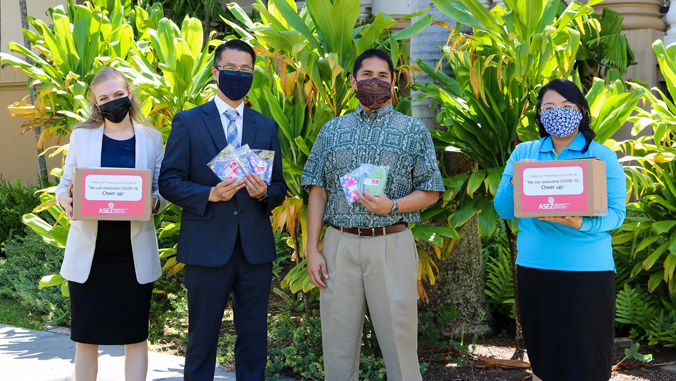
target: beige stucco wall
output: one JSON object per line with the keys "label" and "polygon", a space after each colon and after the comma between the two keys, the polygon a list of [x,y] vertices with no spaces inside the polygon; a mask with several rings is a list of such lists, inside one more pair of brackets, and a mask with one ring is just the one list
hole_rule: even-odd
{"label": "beige stucco wall", "polygon": [[[0,70],[0,176],[6,179],[13,180],[19,175],[23,182],[38,183],[38,166],[35,139],[32,130],[21,135],[21,124],[26,120],[22,118],[11,118],[5,108],[14,102],[19,101],[28,95],[26,75],[19,71],[15,71],[10,67]],[[9,52],[7,46],[11,41],[23,44],[23,36],[21,32],[21,21],[18,0],[1,0],[1,13],[0,32],[2,52]],[[66,0],[27,0],[27,9],[28,15],[46,21],[50,19],[46,15],[47,9],[66,3]],[[60,160],[51,160],[47,159],[48,170],[60,165]]]}

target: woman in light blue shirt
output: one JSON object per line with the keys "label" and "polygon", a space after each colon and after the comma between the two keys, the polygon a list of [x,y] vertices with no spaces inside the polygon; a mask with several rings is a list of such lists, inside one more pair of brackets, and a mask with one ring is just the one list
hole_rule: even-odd
{"label": "woman in light blue shirt", "polygon": [[495,200],[495,208],[503,219],[514,219],[513,163],[521,161],[539,161],[597,157],[606,163],[608,199],[608,215],[597,217],[556,217],[520,218],[519,223],[517,266],[518,293],[524,337],[535,380],[554,381],[607,381],[611,375],[615,306],[614,262],[609,231],[616,229],[622,224],[626,214],[626,182],[623,168],[612,150],[594,141],[595,134],[590,125],[589,106],[583,94],[574,83],[563,79],[555,79],[539,91],[536,122],[539,126],[540,140],[522,143],[516,147],[505,168]]}

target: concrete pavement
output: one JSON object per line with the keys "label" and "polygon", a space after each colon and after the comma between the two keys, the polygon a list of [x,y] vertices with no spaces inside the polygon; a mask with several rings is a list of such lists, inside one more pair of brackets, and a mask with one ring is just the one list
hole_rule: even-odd
{"label": "concrete pavement", "polygon": [[[74,367],[75,343],[70,340],[68,329],[59,329],[51,331],[37,331],[0,324],[0,381],[67,381],[74,380]],[[147,380],[183,381],[184,358],[167,354],[149,352],[149,366]],[[99,353],[99,360],[98,381],[109,381],[124,380],[124,346],[100,346]],[[235,373],[225,371],[222,367],[217,367],[214,380],[223,381],[236,381]]]}

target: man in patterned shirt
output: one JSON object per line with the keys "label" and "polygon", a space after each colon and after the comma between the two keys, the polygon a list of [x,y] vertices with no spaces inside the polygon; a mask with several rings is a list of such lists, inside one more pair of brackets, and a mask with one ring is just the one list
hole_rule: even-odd
{"label": "man in patterned shirt", "polygon": [[[324,125],[315,142],[302,174],[302,186],[309,188],[307,257],[309,275],[313,284],[321,289],[321,311],[325,376],[327,381],[357,381],[362,330],[366,308],[368,307],[385,361],[388,381],[421,381],[417,353],[417,253],[413,236],[407,224],[420,222],[420,210],[434,204],[444,189],[429,131],[419,121],[395,111],[390,103],[394,78],[393,64],[388,54],[373,48],[359,56],[355,62],[351,83],[360,104],[355,112],[333,119]],[[358,193],[359,201],[349,204],[343,193],[340,178],[363,164],[390,167],[384,192],[379,198],[367,192]],[[318,249],[323,222],[329,225],[324,237],[322,254]]]}

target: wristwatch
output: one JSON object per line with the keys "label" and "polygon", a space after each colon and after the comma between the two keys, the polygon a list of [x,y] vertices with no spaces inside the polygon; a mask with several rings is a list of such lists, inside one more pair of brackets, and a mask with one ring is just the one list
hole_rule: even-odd
{"label": "wristwatch", "polygon": [[154,202],[151,210],[154,211],[156,211],[159,205],[160,201],[159,197],[153,196]]}
{"label": "wristwatch", "polygon": [[399,207],[398,203],[396,199],[392,199],[393,205],[391,209],[390,214],[397,214],[399,209]]}
{"label": "wristwatch", "polygon": [[270,192],[269,188],[268,188],[265,195],[260,198],[259,198],[256,200],[260,202],[265,201],[268,197]]}

